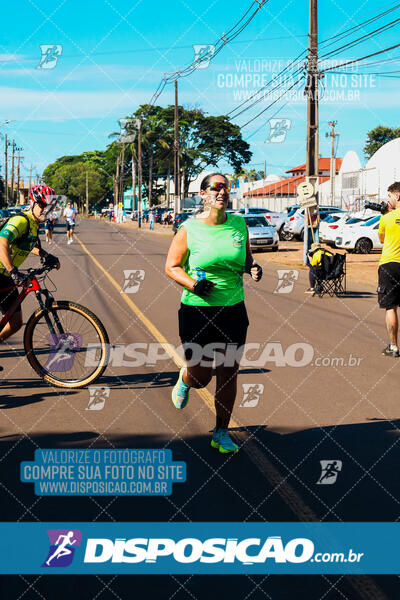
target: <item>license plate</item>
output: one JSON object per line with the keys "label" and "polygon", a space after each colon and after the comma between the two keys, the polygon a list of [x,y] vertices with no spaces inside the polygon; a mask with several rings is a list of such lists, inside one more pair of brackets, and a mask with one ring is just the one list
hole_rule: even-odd
{"label": "license plate", "polygon": [[272,239],[270,238],[266,238],[268,239],[261,239],[253,240],[252,243],[258,245],[272,244]]}

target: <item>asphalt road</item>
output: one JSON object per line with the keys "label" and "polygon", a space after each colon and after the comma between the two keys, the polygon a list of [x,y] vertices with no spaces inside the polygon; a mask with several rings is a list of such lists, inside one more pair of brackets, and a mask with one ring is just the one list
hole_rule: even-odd
{"label": "asphalt road", "polygon": [[[215,422],[212,409],[213,381],[204,393],[193,392],[187,409],[177,412],[169,398],[179,370],[170,356],[138,366],[132,365],[132,344],[154,345],[164,339],[175,347],[179,345],[177,318],[181,290],[163,273],[170,237],[97,221],[80,221],[76,242],[68,247],[62,226],[56,228],[51,252],[59,256],[63,269],[50,275],[57,288],[54,297],[81,303],[97,314],[107,329],[113,347],[113,360],[97,384],[110,389],[102,410],[88,410],[89,390],[66,392],[41,382],[24,357],[21,332],[0,350],[1,375],[0,496],[4,520],[11,521],[363,521],[396,521],[400,515],[398,403],[399,361],[379,354],[386,343],[382,312],[378,309],[375,291],[371,286],[352,287],[344,298],[312,298],[304,293],[308,276],[302,270],[290,293],[276,293],[278,282],[277,265],[268,265],[268,253],[256,254],[265,271],[260,284],[245,276],[246,303],[250,321],[248,341],[254,345],[241,369],[232,430],[242,449],[236,456],[224,457],[210,448],[210,432]],[[171,497],[121,497],[71,498],[34,496],[33,485],[19,482],[19,461],[32,459],[37,448],[171,448],[174,459],[187,462],[187,483],[175,484]],[[237,598],[299,598],[316,599],[398,598],[400,585],[398,577],[259,577],[164,576],[151,579],[135,577],[135,591],[156,598],[209,598],[210,589]],[[18,598],[30,584],[29,597],[72,597],[112,597],[129,598],[133,577],[25,577],[0,580],[10,598]],[[320,461],[336,461],[341,468],[333,485],[318,484],[322,474]],[[121,294],[127,269],[145,271],[136,293]],[[35,307],[36,298],[29,298],[23,305],[25,321]],[[244,394],[250,386],[253,390],[251,397]]]}

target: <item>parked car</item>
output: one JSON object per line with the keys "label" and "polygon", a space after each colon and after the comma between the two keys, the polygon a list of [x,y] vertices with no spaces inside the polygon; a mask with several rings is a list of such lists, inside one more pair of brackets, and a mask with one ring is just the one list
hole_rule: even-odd
{"label": "parked car", "polygon": [[341,234],[335,240],[336,247],[345,249],[350,252],[363,253],[369,253],[374,249],[380,249],[384,246],[379,240],[378,233],[379,223],[381,214],[362,223],[358,223],[351,226],[345,227],[341,230]]}
{"label": "parked car", "polygon": [[[283,231],[286,240],[294,239],[292,237],[296,237],[302,240],[304,237],[304,208],[299,207],[289,218],[288,214],[287,220],[284,226]],[[334,213],[345,213],[342,209],[330,206],[319,206],[320,221],[329,214]]]}
{"label": "parked car", "polygon": [[186,212],[182,212],[184,213],[178,213],[175,217],[173,221],[172,230],[175,235],[177,231],[181,224],[191,216],[191,214]]}
{"label": "parked car", "polygon": [[319,240],[324,243],[330,245],[334,245],[338,232],[339,227],[350,219],[349,213],[332,213],[334,214],[329,214],[321,220],[319,228]]}
{"label": "parked car", "polygon": [[253,249],[262,249],[260,250],[270,249],[273,251],[278,251],[279,245],[279,237],[275,227],[271,226],[263,214],[251,215],[246,215],[242,215],[246,222],[249,232],[250,247]]}
{"label": "parked car", "polygon": [[1,220],[8,219],[11,215],[8,209],[0,209],[0,218]]}
{"label": "parked car", "polygon": [[249,207],[247,208],[242,208],[235,214],[246,215],[263,215],[267,220],[271,226],[275,227],[279,236],[282,240],[281,234],[282,230],[287,218],[286,214],[282,212],[271,211],[270,209],[255,207]]}

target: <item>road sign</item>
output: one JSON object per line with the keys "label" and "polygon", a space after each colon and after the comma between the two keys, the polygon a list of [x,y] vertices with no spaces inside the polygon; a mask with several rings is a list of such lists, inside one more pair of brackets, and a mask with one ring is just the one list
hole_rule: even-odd
{"label": "road sign", "polygon": [[315,193],[314,187],[312,183],[310,182],[305,181],[301,183],[300,183],[297,188],[297,193],[299,197],[305,200],[311,198]]}
{"label": "road sign", "polygon": [[313,207],[317,205],[317,200],[315,196],[312,196],[312,197],[305,199],[300,199],[299,203],[301,208],[309,208]]}

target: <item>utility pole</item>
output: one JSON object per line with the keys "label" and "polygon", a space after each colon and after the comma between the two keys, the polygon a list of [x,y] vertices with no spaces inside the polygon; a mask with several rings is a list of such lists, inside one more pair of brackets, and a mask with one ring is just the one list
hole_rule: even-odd
{"label": "utility pole", "polygon": [[[306,92],[307,96],[307,139],[306,162],[306,181],[313,185],[315,191],[316,203],[318,208],[318,196],[317,189],[319,169],[318,120],[318,83],[319,79],[318,66],[318,25],[317,0],[309,0],[309,36],[308,55]],[[310,212],[309,208],[304,208],[304,237],[303,260],[304,264],[307,264],[307,256],[310,240],[308,239],[309,225],[311,225]],[[318,239],[318,227],[315,231],[316,239]],[[313,229],[310,229],[313,237]]]}
{"label": "utility pole", "polygon": [[15,149],[16,145],[15,144],[15,140],[13,140],[12,145],[12,155],[11,174],[11,199],[13,205],[14,203],[14,167]]}
{"label": "utility pole", "polygon": [[17,205],[19,201],[20,187],[20,161],[25,157],[21,157],[20,152],[24,148],[18,148],[17,170]]}
{"label": "utility pole", "polygon": [[119,193],[118,196],[118,216],[119,220],[121,218],[120,209],[120,204],[123,203],[124,183],[124,178],[125,156],[125,145],[123,142],[122,147],[121,155],[120,168]]}
{"label": "utility pole", "polygon": [[114,192],[114,206],[118,205],[118,201],[119,183],[119,169],[120,155],[117,156],[116,165],[115,183]]}
{"label": "utility pole", "polygon": [[86,211],[86,217],[88,217],[89,213],[89,195],[88,176],[88,172],[86,169],[86,208],[85,213]]}
{"label": "utility pole", "polygon": [[336,173],[335,154],[335,138],[340,135],[339,132],[335,132],[335,126],[337,125],[337,121],[332,121],[328,123],[332,130],[324,135],[327,137],[331,137],[331,152],[330,173],[331,195],[331,202],[333,206],[335,203],[335,177]]}
{"label": "utility pole", "polygon": [[132,153],[131,165],[132,173],[132,211],[136,210],[135,202],[136,198],[135,192],[136,184],[136,163],[133,152]]}
{"label": "utility pole", "polygon": [[5,197],[6,207],[8,204],[8,141],[7,134],[5,134],[5,152],[4,150],[5,158]]}
{"label": "utility pole", "polygon": [[141,122],[139,118],[136,121],[138,132],[138,227],[140,228],[142,224],[142,161],[141,138]]}
{"label": "utility pole", "polygon": [[174,193],[175,197],[174,210],[175,213],[181,212],[180,191],[180,176],[179,153],[179,134],[178,121],[179,117],[178,112],[178,91],[177,78],[174,82],[175,92],[175,97],[174,120]]}

